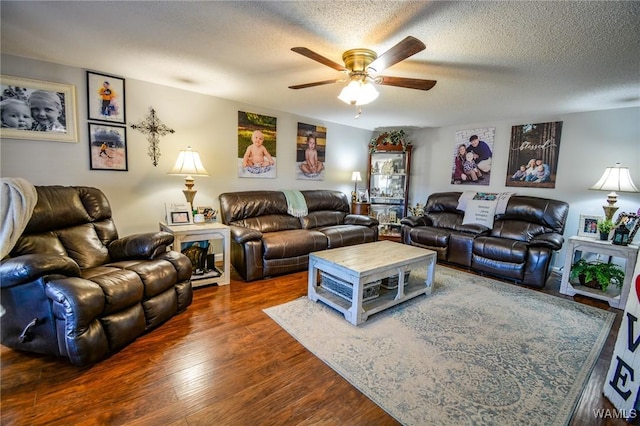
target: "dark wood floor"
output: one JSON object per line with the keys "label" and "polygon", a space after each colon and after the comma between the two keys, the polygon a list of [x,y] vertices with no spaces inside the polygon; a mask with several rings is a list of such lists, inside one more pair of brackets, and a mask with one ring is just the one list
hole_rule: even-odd
{"label": "dark wood floor", "polygon": [[[244,283],[234,276],[230,286],[200,288],[195,291],[194,302],[186,311],[99,364],[84,368],[71,366],[64,360],[17,352],[4,347],[0,350],[1,364],[1,425],[309,425],[313,424],[396,425],[396,421],[298,343],[261,310],[306,295],[306,271],[252,283]],[[623,311],[612,309],[617,315],[615,324],[576,410],[572,425],[623,425],[625,421],[594,418],[593,409],[613,407],[601,394]],[[558,295],[559,277],[554,275],[544,292]],[[580,302],[607,308],[584,297]]]}

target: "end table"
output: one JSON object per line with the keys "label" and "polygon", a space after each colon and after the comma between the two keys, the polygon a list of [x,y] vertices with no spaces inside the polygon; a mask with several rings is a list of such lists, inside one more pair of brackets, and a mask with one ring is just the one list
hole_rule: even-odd
{"label": "end table", "polygon": [[169,225],[164,222],[159,222],[160,230],[168,232],[174,235],[173,250],[181,252],[181,243],[207,240],[208,241],[221,239],[223,248],[223,265],[222,270],[219,275],[215,272],[206,273],[202,275],[192,275],[191,281],[194,288],[210,284],[225,285],[230,284],[230,227],[219,223],[211,223],[180,225]]}
{"label": "end table", "polygon": [[[608,241],[604,241],[586,237],[573,236],[569,238],[566,254],[563,273],[561,282],[560,293],[571,296],[578,294],[594,298],[608,302],[611,307],[621,309],[625,308],[631,286],[631,282],[633,278],[633,274],[640,247],[636,244],[631,244],[627,246],[615,245]],[[625,276],[623,284],[617,295],[618,289],[611,285],[606,292],[597,289],[593,289],[570,282],[571,265],[582,256],[582,253],[590,253],[604,255],[625,260],[624,272]]]}

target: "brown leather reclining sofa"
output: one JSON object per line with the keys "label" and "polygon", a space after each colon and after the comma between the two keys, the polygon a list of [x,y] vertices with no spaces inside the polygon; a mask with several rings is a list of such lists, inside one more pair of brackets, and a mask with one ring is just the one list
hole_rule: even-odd
{"label": "brown leather reclining sofa", "polygon": [[177,251],[166,251],[174,236],[165,232],[142,233],[119,238],[107,198],[99,189],[87,187],[37,186],[37,204],[27,226],[8,256],[0,262],[1,305],[6,311],[2,317],[1,338],[3,345],[19,350],[66,357],[75,365],[96,363],[187,308],[192,303],[191,262],[187,257]]}
{"label": "brown leather reclining sofa", "polygon": [[561,249],[564,241],[563,234],[569,207],[568,203],[550,199],[515,195],[510,197],[504,214],[496,215],[492,230],[480,224],[463,224],[464,212],[457,209],[461,192],[443,192],[430,195],[426,204],[423,216],[412,216],[401,219],[403,243],[437,251],[438,261],[459,265],[481,273],[485,273],[517,282],[528,286],[543,288],[550,272],[554,252]]}
{"label": "brown leather reclining sofa", "polygon": [[266,277],[304,270],[308,267],[308,257],[311,252],[376,241],[378,237],[378,221],[368,216],[350,214],[350,205],[346,195],[342,192],[330,190],[306,190],[301,192],[306,202],[308,215],[301,217],[296,217],[287,213],[288,208],[287,199],[282,191],[251,191],[224,193],[219,196],[221,221],[231,227],[231,263],[244,280],[251,281]]}

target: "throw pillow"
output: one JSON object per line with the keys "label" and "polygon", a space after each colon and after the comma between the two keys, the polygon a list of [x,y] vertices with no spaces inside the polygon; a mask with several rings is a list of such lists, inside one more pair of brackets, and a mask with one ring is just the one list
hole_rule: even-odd
{"label": "throw pillow", "polygon": [[497,203],[496,201],[484,200],[469,200],[467,203],[466,209],[462,224],[479,224],[491,229],[493,227],[494,219]]}

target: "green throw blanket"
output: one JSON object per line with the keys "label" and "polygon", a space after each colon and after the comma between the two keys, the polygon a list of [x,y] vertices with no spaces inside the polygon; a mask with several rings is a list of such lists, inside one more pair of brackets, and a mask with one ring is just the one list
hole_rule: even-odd
{"label": "green throw blanket", "polygon": [[286,198],[288,207],[287,212],[291,215],[297,217],[302,217],[308,215],[308,210],[305,198],[300,191],[296,190],[282,190]]}

